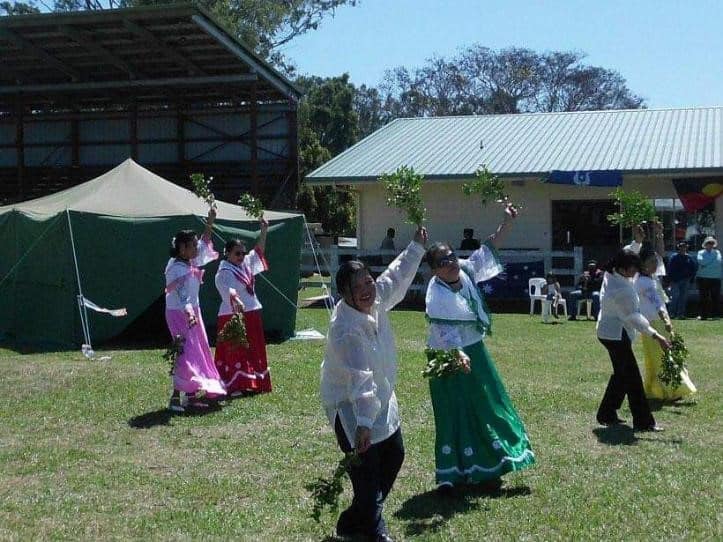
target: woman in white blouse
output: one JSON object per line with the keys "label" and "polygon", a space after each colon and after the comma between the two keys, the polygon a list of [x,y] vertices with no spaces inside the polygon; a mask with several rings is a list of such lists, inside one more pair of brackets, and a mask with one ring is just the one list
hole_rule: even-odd
{"label": "woman in white blouse", "polygon": [[410,244],[377,279],[373,279],[365,265],[357,261],[344,262],[336,275],[336,286],[342,298],[335,307],[331,319],[324,359],[321,368],[321,396],[323,405],[340,447],[346,453],[356,450],[361,461],[348,469],[354,494],[351,506],[340,514],[336,528],[338,536],[368,535],[376,540],[389,540],[382,514],[383,504],[392,487],[404,458],[404,450],[396,397],[394,391],[397,375],[397,354],[388,312],[403,299],[415,276],[424,253],[427,234],[425,228],[419,228]]}
{"label": "woman in white blouse", "polygon": [[670,349],[670,342],[654,329],[640,311],[640,302],[632,281],[641,265],[639,256],[629,251],[622,250],[606,265],[600,296],[600,311],[597,324],[597,337],[608,351],[613,367],[613,371],[597,413],[597,421],[603,425],[613,425],[625,422],[617,417],[617,411],[621,406],[626,394],[633,418],[633,429],[639,431],[661,431],[661,427],[657,425],[651,412],[645,396],[641,377],[631,344],[638,332],[648,335],[658,342],[663,349]]}
{"label": "woman in white blouse", "polygon": [[228,394],[233,397],[249,393],[265,393],[271,391],[271,379],[267,361],[266,346],[261,315],[262,306],[255,292],[255,275],[268,270],[265,252],[268,223],[262,216],[260,220],[260,233],[254,248],[247,254],[245,244],[240,239],[233,239],[227,242],[225,248],[225,258],[219,266],[215,279],[215,283],[222,300],[218,313],[217,328],[219,332],[235,313],[243,312],[248,344],[247,348],[217,340],[215,355],[215,362],[224,381]]}

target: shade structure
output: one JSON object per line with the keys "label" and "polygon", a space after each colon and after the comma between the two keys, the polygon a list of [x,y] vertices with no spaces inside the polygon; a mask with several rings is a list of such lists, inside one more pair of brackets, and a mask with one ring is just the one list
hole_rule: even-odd
{"label": "shade structure", "polygon": [[[121,319],[91,312],[89,322],[93,339],[98,342],[117,336],[163,295],[165,268],[173,235],[181,229],[203,230],[203,220],[208,210],[208,206],[191,192],[156,175],[129,159],[100,177],[50,196],[0,208],[0,294],[4,302],[0,305],[0,335],[20,343],[72,346],[82,343],[83,336],[77,301],[80,288],[86,298],[104,307],[126,307],[129,315]],[[266,211],[265,216],[270,222],[266,251],[270,269],[257,284],[257,292],[264,306],[264,324],[267,332],[286,338],[294,333],[304,215]],[[249,217],[240,206],[219,201],[213,241],[217,251],[222,252],[224,240],[238,237],[251,247],[258,234],[258,220]],[[206,266],[205,280],[201,290],[201,303],[206,324],[213,329],[220,300],[213,279],[217,266],[215,262]]]}

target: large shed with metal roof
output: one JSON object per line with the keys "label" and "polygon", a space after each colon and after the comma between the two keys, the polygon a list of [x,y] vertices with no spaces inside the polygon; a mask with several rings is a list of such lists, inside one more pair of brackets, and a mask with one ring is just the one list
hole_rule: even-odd
{"label": "large shed with metal roof", "polygon": [[301,93],[292,83],[257,56],[201,7],[182,5],[68,13],[53,13],[0,18],[0,201],[10,202],[41,196],[90,179],[130,158],[177,184],[188,184],[188,174],[199,171],[214,177],[214,189],[221,198],[234,199],[242,189],[260,194],[268,206],[284,206],[293,200],[298,181],[297,130],[297,106]]}
{"label": "large shed with metal roof", "polygon": [[[503,212],[494,205],[481,208],[477,200],[463,195],[461,187],[483,164],[509,184],[510,199],[524,206],[523,213],[506,240],[506,248],[561,250],[583,245],[587,256],[601,257],[619,244],[621,232],[609,225],[605,217],[615,209],[610,195],[612,188],[592,186],[589,180],[597,175],[619,176],[624,190],[636,189],[651,197],[663,218],[669,240],[722,231],[723,219],[710,224],[710,217],[721,217],[721,197],[707,207],[708,223],[698,226],[699,213],[685,213],[672,181],[679,179],[705,180],[708,191],[723,191],[723,107],[652,110],[624,110],[396,119],[306,176],[308,184],[333,184],[358,194],[358,244],[361,249],[377,249],[388,227],[396,227],[401,243],[412,235],[412,227],[404,224],[399,213],[385,205],[384,190],[377,178],[406,164],[425,177],[423,193],[429,216],[428,225],[432,238],[458,242],[464,228],[473,228],[479,238],[493,231]],[[568,185],[546,183],[552,172],[568,174],[573,181]]]}

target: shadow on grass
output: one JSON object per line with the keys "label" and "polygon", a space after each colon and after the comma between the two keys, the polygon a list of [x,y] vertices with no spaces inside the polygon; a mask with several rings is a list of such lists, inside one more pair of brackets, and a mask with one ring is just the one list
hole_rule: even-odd
{"label": "shadow on grass", "polygon": [[603,444],[616,446],[617,445],[633,445],[636,443],[637,439],[633,430],[630,426],[624,425],[616,425],[604,427],[598,427],[592,430],[599,442]]}
{"label": "shadow on grass", "polygon": [[195,417],[202,416],[220,411],[223,407],[218,404],[203,408],[189,409],[184,413],[173,412],[165,408],[139,415],[128,420],[128,425],[133,428],[140,429],[149,429],[158,426],[164,426],[169,425],[170,421],[176,417]]}
{"label": "shadow on grass", "polygon": [[454,495],[449,497],[441,497],[435,489],[412,497],[406,500],[394,516],[407,522],[405,529],[406,536],[415,536],[430,532],[434,532],[442,528],[447,521],[456,515],[478,510],[486,507],[484,500],[489,499],[523,497],[531,494],[530,488],[526,485],[511,487],[504,487],[491,491],[477,485],[470,485],[458,489]]}
{"label": "shadow on grass", "polygon": [[626,425],[617,425],[606,427],[599,427],[592,430],[600,443],[613,446],[620,445],[634,445],[639,441],[646,441],[670,444],[680,444],[684,441],[678,438],[662,438],[658,436],[654,437],[638,436],[639,435],[650,435],[655,434],[647,432],[635,433],[633,429]]}
{"label": "shadow on grass", "polygon": [[[686,400],[688,401],[678,400],[660,400],[652,399],[648,401],[651,411],[656,412],[661,410],[665,407],[680,407],[687,408],[692,407],[697,405],[696,401]],[[681,414],[681,411],[669,410],[665,410],[676,414]]]}

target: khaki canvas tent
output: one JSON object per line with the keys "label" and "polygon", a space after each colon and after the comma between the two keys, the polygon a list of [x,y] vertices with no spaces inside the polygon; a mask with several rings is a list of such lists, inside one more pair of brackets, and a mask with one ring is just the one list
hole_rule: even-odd
{"label": "khaki canvas tent", "polygon": [[[0,208],[0,336],[18,343],[72,346],[83,343],[85,323],[80,314],[88,313],[87,324],[94,341],[103,341],[118,335],[164,294],[164,272],[172,237],[180,228],[202,231],[208,206],[191,192],[152,173],[129,159],[104,175],[75,187],[42,198]],[[266,211],[265,216],[270,222],[266,254],[270,268],[257,283],[258,294],[264,306],[264,323],[266,331],[285,337],[294,335],[300,257],[304,220],[303,215]],[[217,251],[222,252],[224,240],[238,236],[250,247],[258,233],[258,221],[248,216],[241,207],[220,201],[213,240]],[[217,266],[215,262],[206,266],[205,280],[201,290],[201,302],[207,327],[214,327],[220,299],[213,280]],[[78,308],[84,299],[103,307],[127,307],[128,316],[119,318]]]}

